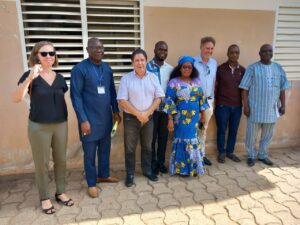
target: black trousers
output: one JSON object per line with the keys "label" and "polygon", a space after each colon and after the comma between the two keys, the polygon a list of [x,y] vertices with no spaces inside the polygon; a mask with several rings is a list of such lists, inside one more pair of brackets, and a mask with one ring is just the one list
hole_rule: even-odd
{"label": "black trousers", "polygon": [[123,115],[124,131],[125,153],[125,164],[127,175],[134,175],[135,171],[136,153],[136,149],[139,138],[141,145],[141,165],[143,174],[150,175],[152,172],[151,167],[152,151],[151,144],[153,132],[153,118],[151,117],[147,123],[142,126],[140,121],[134,116],[130,114],[124,112]]}
{"label": "black trousers", "polygon": [[[165,161],[165,156],[167,144],[168,136],[168,130],[167,126],[168,122],[168,116],[166,113],[159,111],[155,111],[153,115],[153,123],[154,125],[152,143],[152,169],[158,168],[163,165],[164,165]],[[157,149],[156,146],[156,141],[157,143]]]}

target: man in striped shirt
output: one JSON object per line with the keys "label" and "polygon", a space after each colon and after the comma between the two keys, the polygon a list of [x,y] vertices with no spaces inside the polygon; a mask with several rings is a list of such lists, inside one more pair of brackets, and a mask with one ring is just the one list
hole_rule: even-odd
{"label": "man in striped shirt", "polygon": [[265,44],[261,46],[259,54],[261,60],[251,65],[247,68],[244,76],[239,86],[243,90],[242,93],[244,109],[244,114],[248,117],[247,121],[246,142],[247,153],[248,155],[247,163],[249,167],[254,166],[256,157],[256,149],[255,151],[256,138],[259,130],[261,129],[261,137],[257,159],[267,165],[273,165],[273,162],[268,157],[267,149],[273,135],[275,124],[279,116],[285,114],[285,90],[289,88],[289,84],[284,71],[279,64],[271,61],[273,54],[273,50],[272,46],[268,44]]}

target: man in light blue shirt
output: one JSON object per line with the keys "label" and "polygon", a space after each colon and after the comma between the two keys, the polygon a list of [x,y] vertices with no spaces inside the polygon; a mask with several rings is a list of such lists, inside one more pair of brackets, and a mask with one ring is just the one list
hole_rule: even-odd
{"label": "man in light blue shirt", "polygon": [[143,175],[152,181],[157,181],[158,177],[152,173],[151,163],[152,157],[152,150],[151,146],[153,133],[153,121],[152,114],[158,107],[161,102],[161,100],[165,95],[157,77],[153,74],[147,71],[146,70],[147,55],[145,51],[141,49],[137,49],[132,54],[131,58],[134,69],[133,71],[123,76],[120,83],[117,98],[119,103],[124,110],[124,131],[125,153],[125,162],[127,177],[126,175],[125,186],[130,187],[134,184],[135,162],[135,154],[138,141],[140,138],[141,148],[141,164]]}
{"label": "man in light blue shirt", "polygon": [[[163,111],[163,104],[161,103],[159,108],[153,112],[153,117],[154,127],[153,131],[152,148],[152,170],[154,174],[158,174],[159,172],[164,173],[168,172],[167,168],[165,165],[165,154],[167,145],[168,135],[168,131],[167,127],[168,121],[168,115]],[[164,91],[165,94],[168,82],[170,78],[170,75],[173,70],[172,66],[165,62],[168,54],[168,47],[167,43],[163,41],[160,41],[155,44],[154,53],[154,57],[147,65],[146,70],[154,74],[158,77],[160,84]],[[157,149],[156,146],[156,141],[157,143]]]}
{"label": "man in light blue shirt", "polygon": [[[279,116],[285,114],[285,90],[289,88],[289,84],[284,71],[279,64],[271,61],[273,54],[273,50],[272,46],[268,44],[264,44],[260,49],[259,55],[261,60],[251,65],[247,69],[239,87],[243,89],[242,93],[244,109],[244,114],[248,117],[247,122],[246,141],[246,145],[248,156],[247,164],[250,167],[254,166],[256,157],[266,165],[273,165],[273,162],[268,157],[267,149],[273,135],[275,124]],[[255,149],[257,134],[261,128],[261,137],[258,154],[258,156]]]}
{"label": "man in light blue shirt", "polygon": [[214,94],[215,82],[216,78],[217,64],[216,60],[212,58],[213,51],[216,43],[214,37],[204,37],[201,39],[200,50],[200,56],[195,57],[195,61],[194,65],[197,69],[199,73],[200,83],[210,107],[209,109],[205,110],[205,122],[200,128],[200,138],[203,145],[203,153],[204,155],[203,160],[205,164],[210,166],[212,163],[205,156],[205,151],[206,133],[208,126],[209,121],[213,114],[214,100]]}

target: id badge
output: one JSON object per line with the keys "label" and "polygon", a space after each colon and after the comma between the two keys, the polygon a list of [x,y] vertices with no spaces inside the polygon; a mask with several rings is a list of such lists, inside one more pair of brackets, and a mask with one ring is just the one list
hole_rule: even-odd
{"label": "id badge", "polygon": [[97,87],[98,93],[99,94],[105,94],[105,87],[103,86],[99,86]]}

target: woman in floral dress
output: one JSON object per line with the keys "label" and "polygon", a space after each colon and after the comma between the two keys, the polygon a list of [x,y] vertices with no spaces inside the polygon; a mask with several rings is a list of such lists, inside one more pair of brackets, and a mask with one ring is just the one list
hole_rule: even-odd
{"label": "woman in floral dress", "polygon": [[[177,174],[185,176],[194,176],[204,174],[204,168],[202,160],[203,156],[201,143],[197,136],[197,129],[199,125],[199,122],[204,122],[205,120],[204,110],[209,107],[203,93],[200,83],[199,75],[197,70],[194,66],[194,59],[189,56],[181,56],[177,65],[171,74],[170,80],[167,88],[164,112],[165,111],[168,115],[169,119],[168,124],[169,133],[174,131],[174,137],[170,158],[169,168],[171,175]],[[201,121],[200,119],[200,115],[201,113]]]}

